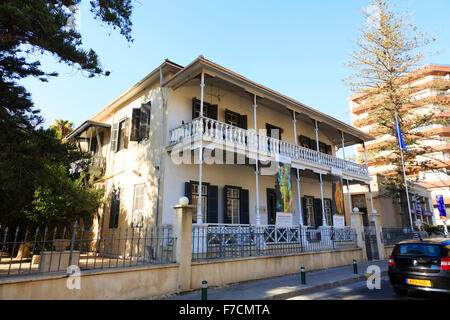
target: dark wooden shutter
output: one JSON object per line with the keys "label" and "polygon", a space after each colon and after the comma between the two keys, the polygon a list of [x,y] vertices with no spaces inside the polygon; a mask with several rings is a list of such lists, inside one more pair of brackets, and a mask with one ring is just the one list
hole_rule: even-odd
{"label": "dark wooden shutter", "polygon": [[200,104],[200,100],[193,98],[192,109],[192,119],[194,119],[198,117],[199,116]]}
{"label": "dark wooden shutter", "polygon": [[309,143],[310,139],[308,137],[301,135],[299,137],[299,141],[301,146],[306,148],[310,148],[310,141]]}
{"label": "dark wooden shutter", "polygon": [[246,130],[248,129],[247,119],[247,115],[239,115],[239,127]]}
{"label": "dark wooden shutter", "polygon": [[305,197],[303,197],[301,198],[302,206],[302,211],[303,225],[306,226],[307,226],[307,214],[306,201]]}
{"label": "dark wooden shutter", "polygon": [[115,152],[117,151],[118,147],[118,139],[119,127],[119,123],[113,123],[111,133],[111,138],[110,142],[111,150]]}
{"label": "dark wooden shutter", "polygon": [[326,153],[327,149],[327,147],[325,143],[321,142],[319,142],[319,151],[322,153]]}
{"label": "dark wooden shutter", "polygon": [[212,119],[217,120],[218,114],[218,105],[208,105],[205,113],[207,117]]}
{"label": "dark wooden shutter", "polygon": [[227,192],[228,188],[226,185],[223,189],[223,200],[224,198],[223,207],[223,219],[224,223],[231,223],[231,216],[230,218],[227,214]]}
{"label": "dark wooden shutter", "polygon": [[120,209],[120,198],[119,191],[115,189],[112,193],[110,209],[110,215],[109,228],[117,228],[118,226],[119,215]]}
{"label": "dark wooden shutter", "polygon": [[189,203],[192,204],[192,184],[189,182],[185,182],[185,196],[189,199]]}
{"label": "dark wooden shutter", "polygon": [[90,143],[90,151],[94,153],[95,155],[97,152],[97,147],[98,145],[97,136],[95,135],[96,136],[92,136]]}
{"label": "dark wooden shutter", "polygon": [[132,111],[131,126],[130,141],[139,141],[140,139],[139,133],[140,131],[140,125],[141,109],[139,108],[133,108]]}
{"label": "dark wooden shutter", "polygon": [[218,223],[218,186],[209,185],[207,191],[207,223]]}
{"label": "dark wooden shutter", "polygon": [[315,227],[317,227],[322,226],[323,222],[322,207],[322,203],[320,198],[315,198],[314,201],[314,207],[315,223]]}
{"label": "dark wooden shutter", "polygon": [[240,189],[240,224],[248,224],[250,223],[249,218],[249,190],[244,189]]}
{"label": "dark wooden shutter", "polygon": [[146,103],[148,104],[143,104],[140,109],[140,140],[147,139],[149,136],[149,129],[151,112],[151,108],[150,103]]}

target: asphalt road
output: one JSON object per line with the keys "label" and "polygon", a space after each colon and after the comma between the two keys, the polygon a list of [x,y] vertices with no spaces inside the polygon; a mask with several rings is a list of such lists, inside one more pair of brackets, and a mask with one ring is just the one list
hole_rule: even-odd
{"label": "asphalt road", "polygon": [[389,282],[389,278],[386,276],[380,279],[380,289],[368,289],[366,281],[359,282],[330,289],[318,292],[302,295],[288,299],[289,300],[446,300],[450,299],[450,295],[425,292],[409,293],[408,295],[404,296],[397,295],[393,290]]}

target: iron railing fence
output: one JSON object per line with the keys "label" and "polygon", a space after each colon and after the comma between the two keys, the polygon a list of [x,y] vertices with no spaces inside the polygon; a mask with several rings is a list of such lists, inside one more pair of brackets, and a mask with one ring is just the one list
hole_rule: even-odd
{"label": "iron railing fence", "polygon": [[145,228],[126,228],[108,229],[98,232],[92,227],[85,227],[75,224],[68,227],[22,229],[18,227],[13,229],[0,226],[0,277],[6,277],[36,274],[63,273],[67,272],[67,268],[72,265],[78,266],[81,271],[114,268],[130,267],[149,264],[162,264],[174,262],[173,251],[173,229],[171,225],[156,226]]}
{"label": "iron railing fence", "polygon": [[278,228],[272,225],[259,226],[251,225],[209,224],[193,225],[192,252],[192,260],[219,259],[271,255],[278,255],[294,253],[311,252],[315,252],[357,247],[354,230],[348,227],[343,228],[321,227],[315,229],[298,226],[287,228]]}
{"label": "iron railing fence", "polygon": [[393,246],[398,242],[405,240],[412,239],[415,237],[419,236],[419,235],[424,239],[429,237],[428,233],[423,231],[416,231],[412,232],[410,228],[382,228],[383,242],[384,246]]}

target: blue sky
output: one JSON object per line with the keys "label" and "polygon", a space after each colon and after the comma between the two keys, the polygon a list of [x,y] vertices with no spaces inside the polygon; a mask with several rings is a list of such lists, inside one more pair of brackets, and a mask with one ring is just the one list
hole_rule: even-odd
{"label": "blue sky", "polygon": [[[32,94],[32,98],[46,120],[45,126],[52,124],[56,118],[70,120],[77,126],[92,116],[144,77],[167,58],[185,66],[201,54],[207,58],[252,80],[278,91],[320,111],[350,124],[350,117],[347,99],[351,94],[350,89],[341,81],[352,73],[344,64],[349,61],[350,54],[355,48],[355,44],[362,21],[361,9],[369,4],[369,0],[274,1],[236,0],[151,1],[143,0],[136,2],[132,18],[134,43],[129,44],[118,32],[94,20],[88,9],[89,0],[82,3],[80,18],[80,29],[85,49],[92,48],[98,53],[104,69],[112,71],[109,77],[89,78],[83,73],[61,64],[50,56],[42,57],[44,70],[59,72],[60,76],[44,84],[34,78],[21,81]],[[427,50],[441,52],[427,58],[425,63],[450,64],[450,18],[450,0],[399,0],[399,9],[407,8],[412,14],[412,20],[420,29],[438,40]]]}

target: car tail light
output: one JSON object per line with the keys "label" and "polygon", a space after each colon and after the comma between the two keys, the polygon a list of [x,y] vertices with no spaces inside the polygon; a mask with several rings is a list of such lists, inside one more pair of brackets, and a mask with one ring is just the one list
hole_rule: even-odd
{"label": "car tail light", "polygon": [[441,270],[448,271],[450,270],[450,259],[449,257],[445,257],[441,259]]}
{"label": "car tail light", "polygon": [[389,267],[393,267],[395,266],[394,259],[392,256],[390,258],[389,256],[388,265]]}

